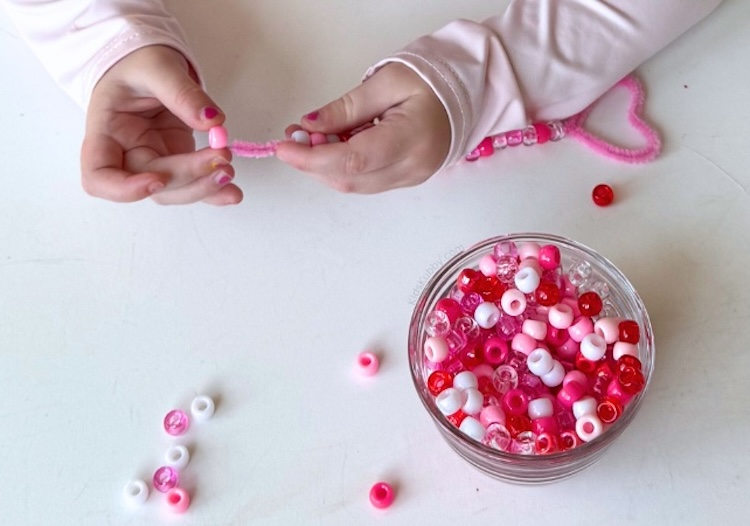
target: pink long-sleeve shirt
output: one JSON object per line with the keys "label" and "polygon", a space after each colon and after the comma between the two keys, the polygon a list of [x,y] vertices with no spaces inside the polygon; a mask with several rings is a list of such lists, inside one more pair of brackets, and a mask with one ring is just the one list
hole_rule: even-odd
{"label": "pink long-sleeve shirt", "polygon": [[[452,142],[444,166],[457,162],[486,136],[526,126],[529,122],[566,118],[584,109],[614,84],[715,9],[722,0],[512,0],[504,13],[481,22],[458,20],[429,35],[417,39],[402,50],[371,67],[366,76],[387,62],[400,62],[415,70],[433,89],[446,108],[452,131]],[[62,88],[85,109],[96,82],[117,61],[140,47],[157,44],[174,47],[196,65],[181,27],[158,0],[0,0],[28,43]]]}

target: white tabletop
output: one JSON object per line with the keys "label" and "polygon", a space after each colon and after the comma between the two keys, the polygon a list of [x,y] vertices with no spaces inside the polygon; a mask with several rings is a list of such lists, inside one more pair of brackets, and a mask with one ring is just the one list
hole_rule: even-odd
{"label": "white tabletop", "polygon": [[[0,13],[3,187],[0,202],[0,523],[11,525],[193,524],[198,525],[387,524],[738,524],[745,521],[750,469],[748,389],[750,322],[750,197],[750,112],[747,101],[750,2],[727,0],[711,18],[640,68],[649,92],[647,113],[665,135],[665,154],[651,165],[634,167],[605,160],[571,140],[541,147],[512,149],[437,177],[420,187],[371,196],[341,195],[273,160],[237,161],[238,180],[247,197],[239,207],[116,205],[86,196],[78,183],[78,153],[83,127],[82,113],[56,88]],[[458,458],[442,440],[416,396],[407,368],[406,333],[415,298],[430,273],[455,252],[487,237],[517,231],[549,232],[579,240],[606,255],[628,276],[643,297],[654,323],[657,353],[653,383],[638,417],[600,461],[568,481],[540,487],[519,487],[489,479]],[[209,87],[228,115],[231,137],[262,141],[278,137],[285,125],[356,84],[368,64],[455,17],[484,18],[498,9],[496,0],[460,2],[286,2],[209,3],[192,1],[173,2],[200,58]],[[194,499],[189,514],[170,521],[155,495],[139,512],[121,506],[121,489],[129,478],[151,476],[169,442],[159,425],[165,413],[204,392],[217,397],[217,415],[185,436],[194,457],[183,478]],[[376,512],[366,499],[370,485],[381,478],[397,484],[398,500],[388,511]],[[364,349],[376,349],[383,361],[380,374],[365,383],[352,374],[353,359]],[[604,210],[590,203],[591,187],[604,181],[615,188],[618,203]],[[614,124],[619,107],[616,95],[599,115],[599,125],[632,139]]]}

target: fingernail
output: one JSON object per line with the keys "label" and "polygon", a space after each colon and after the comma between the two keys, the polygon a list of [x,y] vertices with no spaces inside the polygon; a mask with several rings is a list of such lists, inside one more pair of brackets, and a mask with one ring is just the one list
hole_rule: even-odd
{"label": "fingernail", "polygon": [[207,107],[203,109],[203,114],[204,118],[210,120],[214,118],[218,115],[219,115],[219,111],[215,108],[211,107]]}
{"label": "fingernail", "polygon": [[311,121],[315,121],[318,119],[319,115],[319,111],[313,111],[305,116],[304,118]]}
{"label": "fingernail", "polygon": [[232,181],[233,177],[225,172],[219,172],[214,176],[214,180],[217,185],[220,186],[224,186],[230,182]]}
{"label": "fingernail", "polygon": [[148,190],[150,194],[153,194],[160,191],[165,187],[164,183],[160,182],[153,182],[148,186]]}

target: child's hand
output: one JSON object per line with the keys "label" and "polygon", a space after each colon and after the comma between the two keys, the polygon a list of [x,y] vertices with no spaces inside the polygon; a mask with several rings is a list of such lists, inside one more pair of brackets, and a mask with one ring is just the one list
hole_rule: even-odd
{"label": "child's hand", "polygon": [[201,201],[217,205],[236,204],[242,200],[242,191],[235,185],[230,183],[234,176],[229,149],[205,149],[196,152],[193,130],[208,131],[212,126],[222,124],[225,118],[216,105],[194,80],[189,64],[179,52],[164,46],[148,46],[131,53],[113,66],[102,78],[93,91],[87,114],[86,131],[81,154],[82,185],[89,194],[114,201],[129,202],[149,197],[161,204],[183,204]]}
{"label": "child's hand", "polygon": [[[444,107],[431,88],[411,69],[399,63],[391,63],[381,68],[369,79],[339,99],[308,115],[302,120],[302,128],[310,132],[339,133],[349,131],[378,118],[377,125],[356,134],[347,143],[324,144],[311,147],[288,141],[281,144],[276,152],[278,158],[296,168],[309,173],[326,184],[342,192],[374,193],[400,187],[413,186],[424,182],[441,167],[448,153],[451,139],[450,124]],[[293,125],[287,129],[287,136],[301,126]]]}

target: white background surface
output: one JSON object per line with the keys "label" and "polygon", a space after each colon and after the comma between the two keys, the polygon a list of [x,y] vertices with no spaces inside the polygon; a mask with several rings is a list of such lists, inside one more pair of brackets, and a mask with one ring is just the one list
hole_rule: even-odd
{"label": "white background surface", "polygon": [[[58,91],[0,13],[0,97],[2,108],[0,219],[0,523],[11,525],[193,524],[197,525],[390,524],[740,524],[747,520],[750,421],[748,405],[750,266],[750,113],[747,100],[750,2],[727,0],[712,17],[639,70],[649,90],[647,112],[666,137],[663,157],[648,166],[631,168],[599,157],[572,141],[505,152],[432,179],[421,187],[367,197],[338,194],[273,160],[237,162],[238,180],[247,197],[240,206],[162,208],[149,202],[121,206],[87,197],[78,184],[78,151],[83,128],[81,112]],[[455,252],[489,236],[516,231],[541,231],[568,236],[595,248],[615,262],[639,290],[651,314],[656,336],[656,369],[650,393],[634,423],[598,463],[568,481],[541,487],[516,487],[487,478],[457,458],[441,440],[413,390],[406,358],[407,329],[416,293],[433,269]],[[228,127],[233,138],[265,140],[278,137],[285,125],[356,84],[368,64],[456,17],[483,18],[499,10],[495,1],[451,2],[256,1],[243,3],[185,1],[174,7],[192,39],[212,93],[229,115]],[[215,418],[186,436],[195,456],[184,477],[195,501],[188,516],[165,517],[158,494],[133,514],[120,505],[121,488],[132,476],[151,477],[169,442],[159,426],[166,410],[187,405],[199,391],[213,394],[219,402]],[[366,499],[370,485],[381,478],[398,485],[397,503],[383,514],[372,509]],[[352,375],[353,358],[366,347],[382,354],[382,372],[364,383]],[[602,210],[590,203],[590,189],[601,181],[614,185],[618,204]],[[619,119],[616,96],[599,121]]]}

